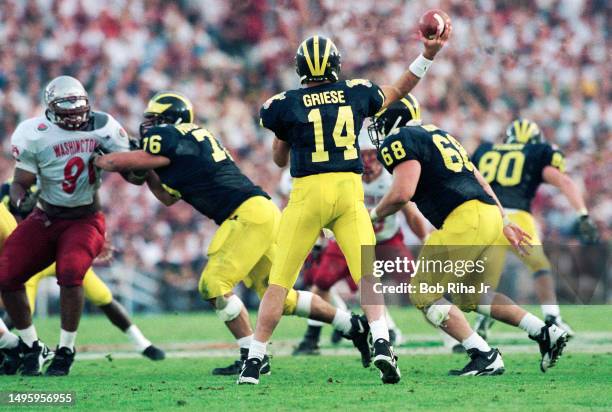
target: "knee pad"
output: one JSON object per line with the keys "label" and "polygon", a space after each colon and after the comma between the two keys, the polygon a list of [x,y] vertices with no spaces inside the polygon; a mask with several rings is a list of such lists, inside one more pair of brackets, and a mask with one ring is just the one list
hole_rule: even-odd
{"label": "knee pad", "polygon": [[443,325],[449,317],[449,313],[452,305],[446,304],[433,304],[427,308],[425,312],[425,316],[429,322],[433,324],[434,326],[439,327]]}
{"label": "knee pad", "polygon": [[216,308],[215,312],[222,321],[227,322],[231,321],[237,318],[240,314],[244,305],[240,298],[236,295],[232,295],[227,298],[223,296],[217,297],[215,303]]}
{"label": "knee pad", "polygon": [[308,291],[300,291],[296,293],[298,294],[296,307],[294,315],[301,317],[309,317],[311,309],[311,305],[313,297],[313,293]]}

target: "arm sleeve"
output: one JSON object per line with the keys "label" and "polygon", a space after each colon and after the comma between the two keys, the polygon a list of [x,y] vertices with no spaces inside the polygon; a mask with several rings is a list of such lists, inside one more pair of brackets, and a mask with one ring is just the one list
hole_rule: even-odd
{"label": "arm sleeve", "polygon": [[386,138],[378,154],[378,158],[384,166],[387,171],[392,174],[395,167],[404,162],[410,160],[415,160],[420,161],[422,158],[419,148],[412,144],[410,136],[405,134],[405,132],[399,132],[398,134]]}
{"label": "arm sleeve", "polygon": [[124,128],[112,116],[108,115],[109,116],[108,123],[106,127],[108,131],[108,139],[104,140],[102,144],[102,147],[105,152],[124,152],[129,151],[129,142],[128,135]]}
{"label": "arm sleeve", "polygon": [[565,172],[565,158],[563,153],[556,147],[550,145],[546,145],[542,159],[542,169],[547,166],[551,166],[557,168],[560,172]]}
{"label": "arm sleeve", "polygon": [[385,96],[381,88],[376,84],[366,79],[353,79],[346,81],[346,85],[350,88],[354,88],[356,92],[361,98],[366,97],[367,99],[367,104],[365,107],[364,117],[369,117],[373,116],[380,111],[385,101]]}
{"label": "arm sleeve", "polygon": [[155,127],[148,130],[143,137],[142,141],[143,149],[146,152],[150,154],[163,156],[171,158],[175,155],[178,144],[178,139],[177,132],[170,126],[163,126],[161,127]]}
{"label": "arm sleeve", "polygon": [[33,142],[29,141],[26,137],[26,131],[22,125],[20,125],[11,136],[12,154],[16,162],[15,167],[29,172],[34,174],[38,174],[38,165],[36,156],[36,152],[33,146]]}
{"label": "arm sleeve", "polygon": [[285,140],[283,131],[282,112],[281,108],[283,103],[282,101],[286,99],[285,93],[283,92],[272,97],[266,101],[260,110],[260,125],[274,132],[279,139]]}
{"label": "arm sleeve", "polygon": [[386,98],[381,88],[376,84],[372,83],[372,86],[370,90],[369,105],[369,112],[368,117],[373,116],[380,111],[384,103]]}

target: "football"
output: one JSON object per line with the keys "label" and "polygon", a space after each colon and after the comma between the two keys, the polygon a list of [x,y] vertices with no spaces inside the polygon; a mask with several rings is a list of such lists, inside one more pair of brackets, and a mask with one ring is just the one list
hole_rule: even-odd
{"label": "football", "polygon": [[446,26],[446,21],[449,21],[450,19],[447,13],[439,9],[433,9],[428,11],[421,16],[419,20],[419,29],[423,36],[429,39],[433,39],[438,36],[440,36],[444,33]]}

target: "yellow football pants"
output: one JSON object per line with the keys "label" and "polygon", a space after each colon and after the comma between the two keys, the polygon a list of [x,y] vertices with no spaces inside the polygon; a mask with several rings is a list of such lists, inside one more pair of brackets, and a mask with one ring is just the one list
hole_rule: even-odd
{"label": "yellow football pants", "polygon": [[[237,284],[242,281],[247,287],[252,288],[261,298],[267,288],[271,268],[277,252],[277,246],[275,242],[278,232],[281,213],[277,206],[270,200],[262,196],[256,196],[247,200],[236,209],[221,225],[215,234],[207,250],[208,262],[202,273],[199,284],[199,290],[205,300],[209,300],[230,293]],[[285,302],[284,315],[294,314],[297,303],[297,292],[291,289]]]}
{"label": "yellow football pants", "polygon": [[[373,246],[363,249],[367,251],[371,249],[373,261],[373,247],[376,242],[372,224],[365,206],[363,188],[360,175],[348,172],[326,173],[298,178],[294,178],[288,204],[282,213],[278,238],[278,253],[272,265],[269,283],[291,289],[295,283],[300,269],[307,255],[310,252],[323,227],[332,230],[348,264],[353,279],[358,284],[362,276],[362,246]],[[373,267],[365,262],[363,267]]]}
{"label": "yellow football pants", "polygon": [[[86,273],[83,282],[83,286],[86,298],[97,306],[103,306],[112,302],[113,298],[111,291],[103,281],[94,272],[91,268]],[[49,265],[49,267],[35,275],[26,282],[25,286],[32,313],[34,312],[38,284],[40,280],[46,277],[55,276],[56,272],[55,264]],[[6,239],[13,231],[17,226],[16,220],[3,204],[0,204],[0,250]]]}
{"label": "yellow football pants", "polygon": [[[441,298],[448,292],[450,283],[460,283],[467,286],[474,286],[479,290],[482,283],[489,285],[494,290],[498,285],[502,267],[499,260],[499,252],[506,248],[494,245],[503,229],[502,217],[497,206],[483,203],[477,200],[472,200],[462,204],[453,210],[445,220],[441,228],[431,233],[420,253],[418,259],[425,269],[419,269],[412,280],[412,284],[416,286],[416,292],[411,295],[413,304],[421,309],[430,305]],[[474,310],[479,303],[480,295],[476,293],[462,293],[454,294],[450,293],[453,297],[453,302],[463,310]],[[484,268],[483,272],[472,272],[461,277],[457,277],[457,270],[448,271],[440,268],[451,267],[455,268],[464,267],[467,261],[482,261]],[[443,287],[438,290],[430,290],[421,292],[421,283],[434,286],[439,284]]]}
{"label": "yellow football pants", "polygon": [[541,240],[539,236],[535,221],[532,215],[528,212],[520,210],[507,211],[508,218],[531,236],[530,242],[533,247],[529,250],[529,254],[525,256],[519,255],[515,248],[511,246],[508,241],[502,233],[496,242],[499,245],[505,245],[509,249],[536,275],[550,271],[551,266],[549,261],[544,252]]}

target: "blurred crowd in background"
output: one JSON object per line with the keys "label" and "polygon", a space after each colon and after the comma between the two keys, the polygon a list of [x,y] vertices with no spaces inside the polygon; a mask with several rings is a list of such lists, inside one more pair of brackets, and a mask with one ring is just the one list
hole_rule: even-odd
{"label": "blurred crowd in background", "polygon": [[[316,33],[332,37],[343,56],[342,78],[368,78],[383,85],[395,81],[422,49],[417,33],[418,16],[433,6],[447,11],[453,22],[453,36],[421,83],[413,92],[423,105],[423,119],[451,132],[471,151],[481,140],[500,141],[509,122],[519,115],[537,121],[548,140],[559,145],[566,154],[568,172],[583,183],[589,207],[606,240],[612,232],[612,140],[612,104],[610,38],[612,12],[608,0],[463,1],[459,0],[423,1],[378,0],[353,2],[326,0],[152,0],[142,1],[120,0],[2,0],[0,8],[0,177],[7,178],[13,174],[9,143],[11,133],[22,119],[43,114],[41,91],[49,80],[63,73],[75,76],[85,84],[95,109],[110,112],[132,134],[136,134],[146,102],[157,90],[176,89],[192,99],[199,119],[228,147],[244,172],[276,198],[280,172],[271,161],[271,135],[258,126],[258,110],[266,99],[282,90],[299,86],[292,59],[301,39]],[[109,234],[117,251],[112,271],[118,285],[132,274],[152,279],[153,294],[185,297],[170,300],[168,309],[183,309],[198,305],[197,280],[204,261],[203,252],[216,226],[183,203],[166,209],[144,189],[126,184],[116,175],[108,175],[101,190]],[[564,198],[551,188],[540,190],[534,210],[547,240],[565,242],[575,217]]]}

